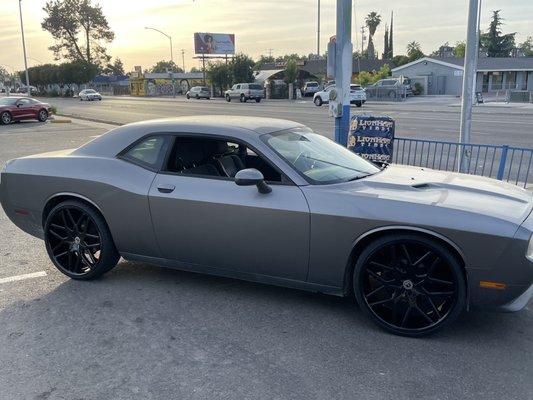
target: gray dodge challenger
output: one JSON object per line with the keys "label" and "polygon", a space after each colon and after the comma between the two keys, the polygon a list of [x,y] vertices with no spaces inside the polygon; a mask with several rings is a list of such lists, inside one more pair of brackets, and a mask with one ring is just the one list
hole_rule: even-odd
{"label": "gray dodge challenger", "polygon": [[0,199],[7,216],[25,232],[43,239],[52,262],[60,271],[73,279],[86,280],[95,278],[114,268],[120,258],[186,270],[343,296],[354,295],[362,311],[382,328],[399,335],[422,336],[450,324],[462,311],[479,307],[516,312],[525,306],[533,293],[533,194],[519,187],[486,178],[399,165],[379,168],[305,126],[286,120],[242,117],[210,116],[157,120],[131,124],[117,128],[78,148],[12,159],[1,172]]}

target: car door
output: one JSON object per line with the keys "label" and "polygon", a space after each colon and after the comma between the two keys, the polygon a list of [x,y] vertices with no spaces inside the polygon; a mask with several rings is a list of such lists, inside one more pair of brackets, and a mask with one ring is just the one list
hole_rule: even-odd
{"label": "car door", "polygon": [[232,91],[232,97],[234,98],[238,98],[240,95],[241,85],[239,84],[237,85],[235,85],[235,89],[233,90]]}
{"label": "car door", "polygon": [[255,186],[237,186],[232,178],[194,174],[185,174],[162,170],[154,180],[149,193],[150,208],[156,237],[163,257],[181,262],[198,269],[213,268],[232,272],[231,274],[263,275],[305,281],[308,269],[310,222],[307,202],[300,188],[291,184],[271,183],[272,191],[266,194],[260,194]]}
{"label": "car door", "polygon": [[24,118],[33,117],[34,113],[32,105],[29,99],[23,98],[17,101],[16,105],[16,109],[14,113],[14,118],[20,118],[18,119]]}

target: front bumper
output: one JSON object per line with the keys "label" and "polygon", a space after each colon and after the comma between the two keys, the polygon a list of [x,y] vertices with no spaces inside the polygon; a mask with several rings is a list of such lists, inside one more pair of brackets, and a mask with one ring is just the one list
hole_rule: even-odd
{"label": "front bumper", "polygon": [[528,303],[533,295],[533,283],[524,293],[512,301],[500,307],[500,310],[504,312],[515,312],[520,310],[524,308]]}

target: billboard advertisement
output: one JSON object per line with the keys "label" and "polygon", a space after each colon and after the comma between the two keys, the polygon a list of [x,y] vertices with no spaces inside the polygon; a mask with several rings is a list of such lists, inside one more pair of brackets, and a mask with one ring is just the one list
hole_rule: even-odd
{"label": "billboard advertisement", "polygon": [[351,120],[347,147],[360,156],[372,162],[380,164],[392,162],[393,146],[395,127],[395,123],[393,119],[387,116],[354,115]]}
{"label": "billboard advertisement", "polygon": [[214,54],[218,55],[235,54],[235,34],[209,33],[194,33],[194,38],[195,54]]}

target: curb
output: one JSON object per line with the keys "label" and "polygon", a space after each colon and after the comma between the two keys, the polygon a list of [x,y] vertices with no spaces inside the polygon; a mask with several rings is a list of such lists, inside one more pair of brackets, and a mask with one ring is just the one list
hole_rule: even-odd
{"label": "curb", "polygon": [[[109,125],[120,126],[124,125],[123,123],[119,123],[115,121],[106,120],[93,118],[86,117],[73,114],[57,114],[58,116],[70,118],[77,119],[79,120],[92,122],[105,124]],[[72,122],[69,118],[68,122]]]}
{"label": "curb", "polygon": [[56,119],[54,118],[49,120],[51,121],[49,122],[54,123],[70,123],[73,121],[70,119]]}

